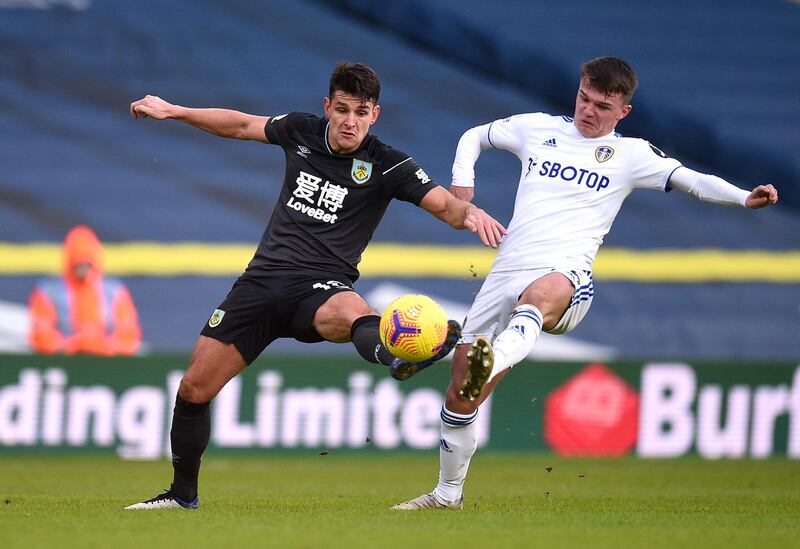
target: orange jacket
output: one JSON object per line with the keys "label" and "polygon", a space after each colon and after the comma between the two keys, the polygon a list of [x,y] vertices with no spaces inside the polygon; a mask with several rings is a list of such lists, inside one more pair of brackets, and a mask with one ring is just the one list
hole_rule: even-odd
{"label": "orange jacket", "polygon": [[[109,356],[118,354],[131,355],[138,350],[141,340],[141,331],[138,320],[138,315],[128,290],[119,279],[103,277],[102,245],[92,230],[84,226],[77,226],[68,233],[64,243],[62,272],[64,277],[41,280],[31,293],[29,306],[31,318],[30,345],[38,353],[51,354],[61,352],[68,354],[82,353]],[[76,265],[89,264],[84,277],[76,273]]]}

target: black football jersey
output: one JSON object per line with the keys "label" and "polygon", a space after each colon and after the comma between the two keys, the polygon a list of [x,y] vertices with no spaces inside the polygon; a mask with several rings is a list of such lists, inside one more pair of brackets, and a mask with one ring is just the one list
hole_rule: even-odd
{"label": "black football jersey", "polygon": [[359,276],[357,265],[390,201],[395,198],[418,205],[424,196],[436,185],[410,156],[383,143],[370,133],[357,150],[351,154],[337,154],[332,151],[327,140],[328,120],[308,113],[291,113],[270,118],[264,130],[268,141],[283,148],[286,160],[286,168],[282,191],[255,254],[248,267],[248,271],[263,268],[296,268],[325,270],[343,274],[354,282]]}

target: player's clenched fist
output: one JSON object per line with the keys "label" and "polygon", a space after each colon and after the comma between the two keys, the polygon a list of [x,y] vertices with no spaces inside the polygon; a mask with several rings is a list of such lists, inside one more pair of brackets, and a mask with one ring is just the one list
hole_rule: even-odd
{"label": "player's clenched fist", "polygon": [[175,105],[171,104],[157,96],[148,95],[143,98],[130,104],[130,111],[132,118],[145,117],[150,117],[158,120],[162,120],[173,117]]}
{"label": "player's clenched fist", "polygon": [[778,200],[778,192],[772,184],[765,185],[760,185],[753,189],[752,191],[745,201],[745,206],[752,209],[757,209],[765,207],[769,205],[776,204]]}

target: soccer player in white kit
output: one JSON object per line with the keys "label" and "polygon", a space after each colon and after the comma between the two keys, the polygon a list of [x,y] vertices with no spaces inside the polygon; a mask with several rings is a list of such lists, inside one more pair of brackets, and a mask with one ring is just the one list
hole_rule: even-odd
{"label": "soccer player in white kit", "polygon": [[516,115],[468,130],[459,141],[454,162],[451,192],[461,199],[473,199],[474,165],[482,151],[491,148],[511,151],[521,160],[521,171],[512,220],[494,263],[469,312],[452,362],[452,376],[442,411],[439,482],[434,491],[392,507],[401,510],[462,508],[465,477],[477,444],[474,422],[480,405],[512,366],[528,355],[542,330],[559,335],[574,329],[587,313],[593,299],[592,266],[597,252],[625,198],[636,188],[663,191],[679,189],[708,202],[758,208],[777,203],[777,190],[771,185],[759,185],[749,193],[717,177],[688,169],[643,139],[626,138],[614,132],[616,124],[631,112],[631,98],[638,84],[634,70],[623,59],[601,56],[582,65],[574,117],[537,113]]}

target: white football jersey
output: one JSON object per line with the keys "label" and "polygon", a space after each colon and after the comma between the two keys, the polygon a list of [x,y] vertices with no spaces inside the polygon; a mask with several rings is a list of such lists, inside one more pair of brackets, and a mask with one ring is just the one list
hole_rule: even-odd
{"label": "white football jersey", "polygon": [[513,152],[521,161],[521,171],[512,220],[493,266],[494,272],[547,267],[555,265],[590,271],[598,249],[609,230],[624,200],[635,187],[665,191],[669,176],[680,164],[643,139],[623,137],[615,133],[597,138],[586,138],[580,134],[571,117],[534,113],[514,116],[485,125],[489,142],[493,147]]}

